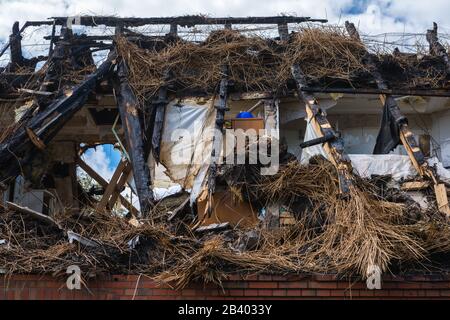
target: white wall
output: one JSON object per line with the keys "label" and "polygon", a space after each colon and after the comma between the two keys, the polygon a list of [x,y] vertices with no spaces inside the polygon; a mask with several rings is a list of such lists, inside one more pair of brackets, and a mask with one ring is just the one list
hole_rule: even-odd
{"label": "white wall", "polygon": [[432,115],[433,124],[432,122],[432,137],[434,138],[432,141],[432,148],[433,152],[437,154],[438,157],[441,161],[445,167],[450,167],[450,110],[443,111],[437,112]]}

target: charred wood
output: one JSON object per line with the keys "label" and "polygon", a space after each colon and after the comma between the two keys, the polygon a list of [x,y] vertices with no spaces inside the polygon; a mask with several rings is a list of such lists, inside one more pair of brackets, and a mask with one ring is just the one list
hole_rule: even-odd
{"label": "charred wood", "polygon": [[128,81],[128,71],[124,60],[121,60],[118,65],[117,73],[115,81],[115,92],[122,125],[125,133],[125,137],[132,166],[136,189],[141,209],[141,213],[144,217],[148,214],[154,203],[153,193],[151,189],[151,180],[150,171],[144,156],[145,152],[144,147],[144,133],[142,129],[139,113],[138,102]]}

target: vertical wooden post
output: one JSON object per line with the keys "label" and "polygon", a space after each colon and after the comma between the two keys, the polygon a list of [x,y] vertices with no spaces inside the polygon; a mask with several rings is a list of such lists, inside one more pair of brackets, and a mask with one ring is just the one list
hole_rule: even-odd
{"label": "vertical wooden post", "polygon": [[128,175],[129,171],[128,169],[129,165],[128,161],[121,161],[117,167],[108,185],[105,190],[103,195],[100,201],[98,202],[97,207],[98,210],[111,210],[113,207],[120,193],[120,188],[122,188],[125,182]]}
{"label": "vertical wooden post", "polygon": [[447,69],[447,73],[450,74],[450,60],[447,51],[443,45],[438,41],[438,27],[436,23],[433,23],[433,29],[431,30],[427,30],[426,38],[430,46],[430,54],[442,57],[446,65]]}
{"label": "vertical wooden post", "polygon": [[289,37],[288,24],[286,23],[282,23],[278,24],[278,31],[280,38],[280,40],[285,41],[287,41]]}
{"label": "vertical wooden post", "polygon": [[19,24],[20,23],[16,21],[13,25],[12,29],[12,33],[9,38],[11,59],[10,72],[14,72],[19,67],[23,65],[24,59],[22,54],[21,41],[22,38],[20,34]]}
{"label": "vertical wooden post", "polygon": [[123,59],[118,63],[117,76],[117,80],[115,84],[115,92],[122,125],[125,133],[125,138],[128,151],[132,165],[134,179],[141,209],[141,214],[144,216],[148,215],[149,211],[153,206],[154,200],[153,193],[151,189],[151,180],[150,171],[145,158],[144,141],[143,142],[144,134],[140,123],[138,102],[128,82],[128,72],[125,61]]}
{"label": "vertical wooden post", "polygon": [[169,35],[173,36],[177,36],[178,30],[178,25],[176,23],[172,23],[171,25],[170,23],[170,28]]}
{"label": "vertical wooden post", "polygon": [[225,116],[225,112],[229,110],[227,106],[228,90],[228,74],[229,70],[227,65],[223,65],[221,68],[222,77],[220,82],[219,93],[219,105],[215,106],[216,110],[215,133],[213,137],[211,155],[211,162],[209,170],[208,181],[208,202],[207,209],[209,214],[211,214],[212,206],[212,196],[215,190],[219,158],[221,153],[222,147],[222,141],[223,139],[222,134],[223,126],[225,121],[224,116]]}

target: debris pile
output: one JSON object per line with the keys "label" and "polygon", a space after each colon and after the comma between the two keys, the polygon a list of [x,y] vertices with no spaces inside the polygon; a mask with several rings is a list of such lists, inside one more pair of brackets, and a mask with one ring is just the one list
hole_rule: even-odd
{"label": "debris pile", "polygon": [[168,206],[151,220],[143,220],[137,225],[130,224],[126,218],[107,213],[96,212],[80,217],[55,217],[56,224],[45,225],[29,216],[15,212],[2,212],[0,227],[0,238],[7,241],[0,247],[0,268],[9,273],[38,273],[63,274],[69,265],[78,264],[86,275],[93,276],[110,272],[133,273],[144,273],[158,280],[174,283],[179,288],[194,280],[220,282],[227,273],[235,272],[254,273],[333,273],[365,277],[369,267],[375,265],[385,272],[401,263],[426,264],[428,256],[441,252],[447,253],[450,249],[450,226],[443,215],[434,210],[422,212],[420,216],[411,217],[407,203],[389,202],[378,194],[376,186],[369,181],[354,177],[358,182],[347,199],[340,197],[336,170],[330,162],[314,157],[309,165],[301,165],[297,162],[289,162],[273,177],[254,177],[249,189],[256,190],[260,203],[280,203],[285,204],[297,219],[294,225],[274,230],[268,230],[261,225],[253,229],[236,229],[199,235],[192,233],[188,225],[192,223],[192,217],[187,215],[170,224],[166,220],[170,210]]}

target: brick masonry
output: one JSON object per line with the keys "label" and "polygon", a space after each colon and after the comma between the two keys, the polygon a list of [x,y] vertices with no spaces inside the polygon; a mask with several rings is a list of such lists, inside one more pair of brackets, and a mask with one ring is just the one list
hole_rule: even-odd
{"label": "brick masonry", "polygon": [[396,276],[387,276],[383,278],[382,290],[367,290],[365,282],[346,280],[339,280],[333,275],[284,276],[256,275],[245,276],[233,275],[223,282],[222,287],[212,284],[194,283],[181,290],[176,290],[167,285],[160,285],[143,275],[116,275],[88,282],[86,287],[79,290],[67,290],[64,280],[54,278],[50,276],[30,275],[14,275],[8,277],[4,276],[0,277],[0,300],[22,299],[27,300],[63,300],[134,299],[138,300],[147,299],[219,299],[224,300],[253,299],[450,299],[450,276],[446,275]]}

